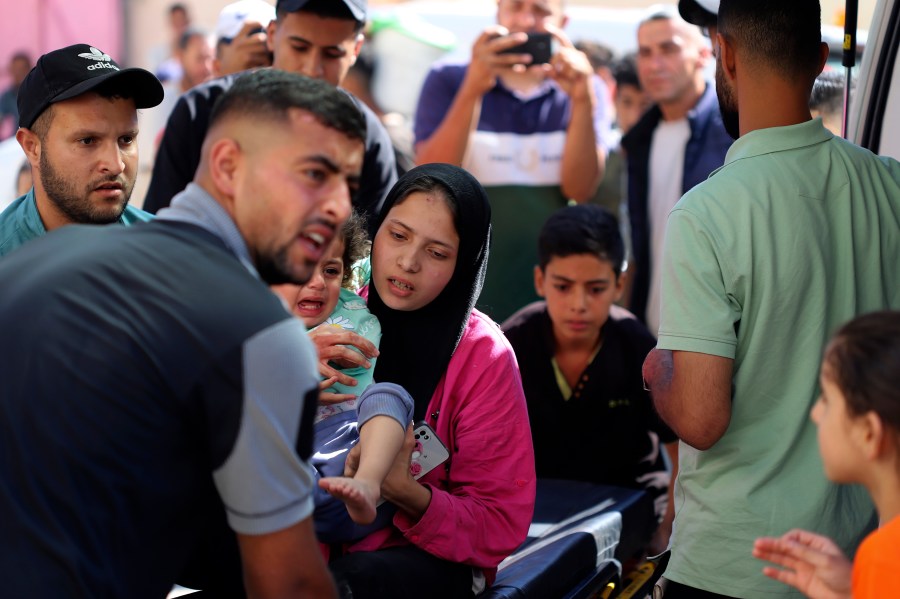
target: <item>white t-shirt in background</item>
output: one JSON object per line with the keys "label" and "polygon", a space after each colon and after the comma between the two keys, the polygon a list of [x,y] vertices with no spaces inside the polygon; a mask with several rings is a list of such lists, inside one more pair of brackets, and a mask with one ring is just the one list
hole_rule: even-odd
{"label": "white t-shirt in background", "polygon": [[660,271],[666,224],[669,213],[682,195],[685,148],[691,134],[688,120],[685,118],[672,121],[660,121],[653,134],[650,152],[648,200],[648,209],[650,232],[650,267],[649,290],[646,311],[646,324],[654,336],[658,335],[660,315]]}

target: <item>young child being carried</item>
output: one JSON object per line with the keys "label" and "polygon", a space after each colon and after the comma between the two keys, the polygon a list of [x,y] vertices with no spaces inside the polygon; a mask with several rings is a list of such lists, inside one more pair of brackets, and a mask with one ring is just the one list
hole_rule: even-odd
{"label": "young child being carried", "polygon": [[[373,383],[374,362],[372,358],[369,367],[342,367],[334,362],[331,366],[358,381],[355,387],[337,382],[337,374],[323,380],[320,403],[315,420],[314,453],[310,461],[320,478],[314,517],[317,535],[322,542],[340,542],[356,539],[390,522],[387,513],[376,520],[376,506],[381,496],[380,488],[403,444],[407,426],[412,420],[413,400],[402,387],[389,383]],[[344,225],[309,281],[303,285],[288,284],[273,286],[273,290],[288,304],[292,313],[303,320],[311,335],[330,334],[349,329],[371,341],[377,348],[381,335],[379,320],[367,310],[365,301],[352,291],[353,265],[368,254],[369,244],[361,217],[354,212]],[[352,478],[343,476],[345,459],[349,451],[358,441],[362,450],[357,471]]]}
{"label": "young child being carried", "polygon": [[837,483],[862,484],[873,498],[882,526],[867,536],[858,549],[852,566],[841,549],[829,538],[803,530],[793,530],[778,538],[759,538],[754,545],[753,556],[776,564],[782,568],[764,567],[763,574],[796,588],[811,598],[851,597],[858,599],[900,597],[900,570],[896,567],[900,542],[900,311],[885,311],[859,316],[838,330],[826,349],[820,373],[821,394],[810,415],[818,428],[818,442],[827,478]]}

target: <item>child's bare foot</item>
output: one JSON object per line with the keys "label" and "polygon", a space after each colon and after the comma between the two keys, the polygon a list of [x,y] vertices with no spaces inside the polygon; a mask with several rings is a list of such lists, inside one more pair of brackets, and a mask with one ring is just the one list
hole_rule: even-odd
{"label": "child's bare foot", "polygon": [[341,477],[327,477],[319,480],[319,486],[333,496],[344,502],[352,520],[359,524],[369,524],[374,521],[376,514],[376,504],[380,497],[380,486],[372,482],[357,478]]}

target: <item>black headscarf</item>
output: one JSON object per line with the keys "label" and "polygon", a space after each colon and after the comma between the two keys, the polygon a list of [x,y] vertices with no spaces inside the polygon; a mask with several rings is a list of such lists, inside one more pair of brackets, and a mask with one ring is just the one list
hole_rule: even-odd
{"label": "black headscarf", "polygon": [[369,287],[368,308],[380,320],[382,332],[379,357],[375,365],[374,380],[381,382],[391,382],[403,386],[415,400],[415,420],[423,420],[429,402],[464,332],[471,312],[481,291],[487,266],[491,234],[490,207],[484,188],[471,174],[461,168],[446,164],[428,164],[411,169],[396,183],[387,197],[378,218],[376,231],[380,228],[391,208],[409,195],[416,182],[425,177],[435,178],[449,190],[449,199],[455,206],[456,222],[459,244],[455,269],[448,284],[431,303],[415,311],[397,311],[386,306],[372,283]]}

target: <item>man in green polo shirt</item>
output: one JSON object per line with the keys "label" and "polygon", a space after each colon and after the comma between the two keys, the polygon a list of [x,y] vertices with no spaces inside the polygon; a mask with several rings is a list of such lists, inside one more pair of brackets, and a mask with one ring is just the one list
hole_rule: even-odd
{"label": "man in green polo shirt", "polygon": [[15,136],[32,167],[34,186],[28,193],[18,198],[0,214],[0,257],[32,239],[67,224],[104,224],[116,222],[127,225],[148,220],[151,215],[128,205],[137,172],[137,109],[153,107],[161,102],[163,95],[162,85],[150,72],[138,68],[121,69],[108,54],[86,44],[78,44],[47,53],[41,57],[21,85],[18,92],[19,128]]}
{"label": "man in green polo shirt", "polygon": [[820,36],[819,0],[722,0],[718,15],[717,89],[726,127],[737,138],[722,167],[681,199],[668,217],[662,276],[662,309],[658,345],[645,362],[644,373],[660,415],[680,437],[680,468],[675,490],[675,518],[664,598],[695,597],[771,598],[799,596],[796,590],[766,578],[750,551],[757,536],[779,536],[794,527],[816,531],[834,539],[848,555],[876,522],[873,506],[861,487],[833,485],[825,479],[809,412],[818,394],[817,371],[826,341],[839,325],[860,313],[900,306],[900,165],[833,136],[808,110],[809,92],[829,53]]}

